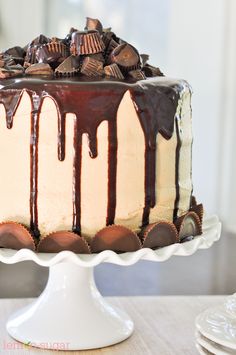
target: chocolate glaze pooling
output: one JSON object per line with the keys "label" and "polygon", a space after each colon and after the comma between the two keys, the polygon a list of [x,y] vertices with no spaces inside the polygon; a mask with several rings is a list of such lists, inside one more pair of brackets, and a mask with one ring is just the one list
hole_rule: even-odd
{"label": "chocolate glaze pooling", "polygon": [[[145,138],[145,198],[142,225],[148,225],[150,209],[154,207],[156,203],[155,183],[156,179],[156,140],[158,132],[166,139],[170,139],[173,135],[175,120],[175,114],[180,96],[186,85],[184,81],[170,80],[160,77],[134,82],[99,79],[92,80],[79,77],[67,79],[57,78],[33,78],[23,77],[0,80],[0,102],[6,107],[7,128],[13,128],[13,118],[24,90],[30,95],[32,107],[31,120],[31,186],[30,201],[31,229],[35,236],[39,237],[37,209],[38,165],[38,140],[40,120],[40,112],[44,98],[49,97],[53,99],[56,105],[58,114],[58,160],[63,161],[66,155],[65,146],[65,121],[67,113],[72,113],[76,115],[75,125],[74,146],[73,189],[72,193],[73,203],[73,231],[81,233],[80,219],[81,211],[80,199],[81,191],[81,159],[82,136],[84,132],[88,136],[90,156],[93,160],[97,155],[97,130],[102,121],[108,121],[108,192],[107,225],[113,224],[115,219],[116,203],[116,181],[117,159],[117,129],[116,118],[119,105],[125,92],[130,92]],[[178,196],[178,183],[176,189],[176,199]]]}

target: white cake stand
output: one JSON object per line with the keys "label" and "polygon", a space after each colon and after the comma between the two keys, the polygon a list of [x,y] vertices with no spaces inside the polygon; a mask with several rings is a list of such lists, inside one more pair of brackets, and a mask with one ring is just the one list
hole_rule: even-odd
{"label": "white cake stand", "polygon": [[169,259],[172,255],[187,256],[193,254],[199,249],[209,248],[212,244],[220,238],[221,224],[215,215],[204,220],[203,227],[203,234],[191,241],[180,244],[176,244],[153,251],[147,248],[130,253],[117,254],[111,251],[105,251],[98,254],[86,255],[77,255],[69,251],[64,251],[57,254],[36,253],[25,249],[18,251],[6,249],[0,249],[0,261],[7,264],[12,264],[30,259],[39,265],[49,268],[49,277],[47,285],[42,294],[34,302],[13,314],[7,322],[7,332],[15,339],[23,343],[33,346],[46,349],[69,350],[77,350],[98,348],[108,346],[123,341],[132,334],[134,327],[132,320],[122,311],[111,306],[101,295],[97,289],[93,277],[93,267],[103,262],[107,262],[125,266],[132,265],[141,259],[160,262]]}

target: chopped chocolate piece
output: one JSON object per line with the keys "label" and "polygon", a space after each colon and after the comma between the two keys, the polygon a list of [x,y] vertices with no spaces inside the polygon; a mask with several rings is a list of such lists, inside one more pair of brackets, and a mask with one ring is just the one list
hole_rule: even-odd
{"label": "chopped chocolate piece", "polygon": [[129,229],[123,226],[117,225],[112,225],[104,228],[97,233],[91,242],[91,246],[92,252],[96,253],[100,252],[104,250],[112,250],[118,252],[132,252],[137,250],[141,248],[141,243],[137,235]]}
{"label": "chopped chocolate piece", "polygon": [[104,71],[106,76],[113,77],[119,79],[124,79],[124,77],[121,71],[116,63],[114,63],[110,65],[104,67]]}
{"label": "chopped chocolate piece", "polygon": [[105,46],[98,32],[96,31],[78,31],[72,33],[71,44],[70,48],[71,54],[76,55],[83,55],[96,53],[103,52],[105,48]]}
{"label": "chopped chocolate piece", "polygon": [[53,63],[56,65],[59,61],[59,63],[63,61],[69,55],[69,51],[68,47],[56,38],[53,38],[51,42],[43,45],[38,48],[36,54],[36,58],[39,63],[49,63],[47,64]]}
{"label": "chopped chocolate piece", "polygon": [[178,233],[176,228],[174,224],[169,222],[163,221],[147,225],[143,230],[142,229],[141,235],[143,238],[143,247],[146,248],[151,248],[155,249],[156,248],[163,247],[179,242]]}
{"label": "chopped chocolate piece", "polygon": [[33,239],[29,231],[22,225],[15,222],[12,222],[8,221],[10,222],[4,222],[0,224],[0,248],[7,248],[17,250],[24,248],[28,249],[35,250],[35,244]]}
{"label": "chopped chocolate piece", "polygon": [[80,61],[79,57],[71,55],[67,58],[57,67],[55,71],[56,75],[67,76],[71,76],[79,72],[80,62]]}
{"label": "chopped chocolate piece", "polygon": [[41,63],[35,63],[37,64],[33,64],[26,69],[25,72],[28,75],[52,75],[53,73],[53,71],[49,64]]}
{"label": "chopped chocolate piece", "polygon": [[102,76],[104,73],[103,67],[103,63],[90,57],[86,57],[83,62],[81,69],[81,73],[91,77]]}
{"label": "chopped chocolate piece", "polygon": [[23,73],[19,70],[15,70],[8,68],[0,68],[0,79],[6,79],[4,78],[14,77],[21,74]]}
{"label": "chopped chocolate piece", "polygon": [[101,23],[98,19],[95,19],[87,17],[86,25],[85,29],[88,30],[97,30],[101,35],[103,31],[103,27]]}
{"label": "chopped chocolate piece", "polygon": [[78,235],[72,232],[66,231],[58,231],[50,234],[42,239],[39,244],[37,250],[38,252],[51,253],[57,253],[62,251],[67,250],[71,251],[77,254],[90,254],[90,249],[85,239]]}
{"label": "chopped chocolate piece", "polygon": [[140,69],[135,69],[137,70],[133,70],[129,72],[129,76],[136,80],[142,80],[146,79],[146,77],[142,70]]}
{"label": "chopped chocolate piece", "polygon": [[178,231],[180,240],[181,240],[186,237],[191,236],[201,235],[202,233],[202,225],[200,220],[197,214],[196,213],[191,211],[180,217],[176,220],[175,224]]}
{"label": "chopped chocolate piece", "polygon": [[142,69],[144,72],[146,77],[165,76],[164,75],[160,70],[160,69],[155,67],[148,64],[145,64]]}
{"label": "chopped chocolate piece", "polygon": [[33,40],[30,44],[31,45],[40,45],[45,44],[51,41],[50,40],[50,39],[45,36],[41,34]]}
{"label": "chopped chocolate piece", "polygon": [[14,57],[17,57],[24,58],[24,57],[26,53],[25,51],[22,47],[16,46],[14,47],[13,47],[5,51],[4,54]]}
{"label": "chopped chocolate piece", "polygon": [[149,55],[147,54],[140,54],[142,65],[142,67],[146,65],[148,60],[149,60]]}
{"label": "chopped chocolate piece", "polygon": [[22,65],[18,64],[16,65],[12,65],[8,67],[8,65],[5,66],[6,69],[11,70],[18,72],[18,74],[22,74],[24,73],[24,69]]}
{"label": "chopped chocolate piece", "polygon": [[124,43],[125,44],[121,44],[115,48],[112,52],[110,56],[110,61],[119,65],[120,68],[126,72],[137,69],[140,67],[140,60],[139,55],[136,49],[132,46],[130,44]]}

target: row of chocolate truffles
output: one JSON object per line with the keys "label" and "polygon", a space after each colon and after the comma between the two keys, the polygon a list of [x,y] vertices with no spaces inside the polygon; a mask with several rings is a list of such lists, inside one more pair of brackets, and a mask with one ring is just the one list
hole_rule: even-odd
{"label": "row of chocolate truffles", "polygon": [[192,206],[189,212],[180,217],[173,223],[165,221],[161,221],[154,223],[148,225],[142,229],[139,235],[128,228],[120,225],[112,225],[105,227],[96,233],[90,244],[82,237],[70,231],[59,231],[53,232],[43,238],[38,242],[33,238],[29,230],[24,226],[15,222],[4,222],[0,224],[0,247],[14,249],[18,250],[24,248],[35,250],[39,252],[51,253],[56,253],[64,250],[68,250],[80,254],[98,253],[107,250],[112,250],[116,252],[131,252],[136,251],[142,248],[149,248],[156,249],[177,243],[181,243],[192,240],[194,237],[202,234],[203,205],[202,204]]}
{"label": "row of chocolate truffles", "polygon": [[148,64],[149,56],[145,54],[141,54],[130,44],[118,37],[110,29],[104,29],[100,21],[96,19],[87,18],[85,29],[82,32],[72,27],[69,33],[63,40],[55,37],[51,38],[41,35],[36,38],[23,48],[16,46],[0,53],[0,79],[12,77],[25,74],[27,75],[70,76],[81,74],[91,77],[100,77],[104,76],[122,80],[128,78],[132,78],[136,80],[142,80],[147,77],[164,76],[159,68],[153,66]]}

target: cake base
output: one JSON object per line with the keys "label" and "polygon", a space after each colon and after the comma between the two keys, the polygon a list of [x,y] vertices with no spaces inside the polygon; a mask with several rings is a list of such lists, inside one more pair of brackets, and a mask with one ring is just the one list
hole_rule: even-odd
{"label": "cake base", "polygon": [[49,277],[47,285],[45,289],[39,298],[29,305],[21,309],[11,316],[7,323],[7,331],[13,338],[27,345],[45,349],[64,350],[77,350],[99,348],[115,344],[124,340],[132,334],[134,326],[132,321],[125,312],[115,308],[105,301],[97,289],[94,281],[92,268],[81,267],[71,262],[61,262],[50,267]]}

